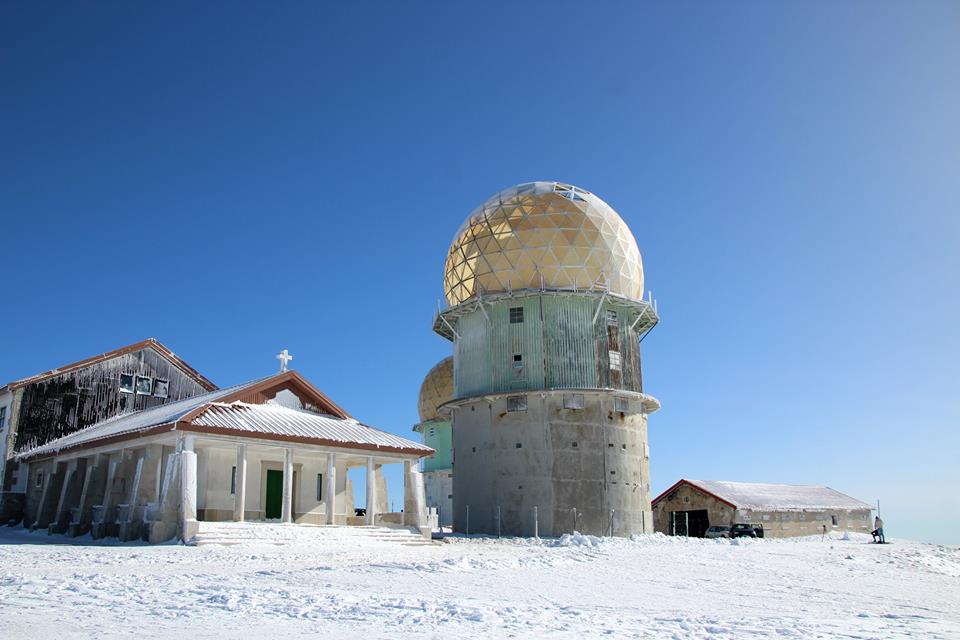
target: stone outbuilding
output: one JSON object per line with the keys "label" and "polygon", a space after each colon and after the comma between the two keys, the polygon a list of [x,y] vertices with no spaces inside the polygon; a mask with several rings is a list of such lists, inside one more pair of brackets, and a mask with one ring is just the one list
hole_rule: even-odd
{"label": "stone outbuilding", "polygon": [[765,537],[786,537],[821,534],[825,525],[828,531],[847,531],[868,533],[871,529],[871,505],[825,486],[795,485],[682,479],[652,501],[655,531],[669,535],[702,537],[709,526],[742,523],[762,525]]}

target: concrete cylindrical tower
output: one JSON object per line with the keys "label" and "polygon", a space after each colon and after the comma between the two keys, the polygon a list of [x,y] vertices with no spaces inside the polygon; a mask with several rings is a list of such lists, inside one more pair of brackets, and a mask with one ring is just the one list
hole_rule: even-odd
{"label": "concrete cylindrical tower", "polygon": [[639,341],[659,321],[653,305],[642,300],[643,274],[640,253],[632,233],[616,212],[598,197],[574,186],[551,182],[522,184],[496,194],[471,214],[455,236],[447,256],[444,285],[449,307],[438,314],[433,329],[454,343],[454,399],[441,406],[441,413],[451,417],[454,456],[453,507],[455,530],[510,535],[559,535],[573,530],[600,535],[652,532],[647,414],[659,409],[659,401],[643,392]]}
{"label": "concrete cylindrical tower", "polygon": [[452,445],[451,425],[448,419],[438,414],[438,407],[453,398],[453,357],[446,357],[430,370],[421,385],[418,402],[420,422],[413,427],[414,431],[420,433],[424,444],[436,450],[434,455],[424,460],[422,466],[427,506],[438,508],[439,522],[442,526],[451,526],[453,522],[452,496],[453,490]]}

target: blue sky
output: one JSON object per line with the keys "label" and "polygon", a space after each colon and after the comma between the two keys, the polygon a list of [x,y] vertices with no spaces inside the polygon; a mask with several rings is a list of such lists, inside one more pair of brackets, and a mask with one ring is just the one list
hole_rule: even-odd
{"label": "blue sky", "polygon": [[418,384],[450,345],[430,331],[447,246],[463,218],[492,192],[538,178],[568,181],[595,192],[616,208],[634,231],[663,321],[644,342],[645,385],[664,405],[649,421],[654,492],[682,477],[826,484],[882,507],[889,535],[960,544],[960,408],[960,256],[960,5],[953,3],[548,3],[541,5],[438,3],[6,3],[0,6],[0,263],[5,283],[0,378],[5,382],[154,335],[222,386],[271,373],[280,348],[290,348],[297,368],[363,421],[406,435],[415,421]]}

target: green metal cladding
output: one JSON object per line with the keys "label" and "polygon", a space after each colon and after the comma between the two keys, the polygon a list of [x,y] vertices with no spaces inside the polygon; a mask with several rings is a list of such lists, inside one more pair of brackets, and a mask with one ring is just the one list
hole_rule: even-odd
{"label": "green metal cladding", "polygon": [[[458,316],[455,327],[459,337],[455,342],[455,397],[460,398],[492,393],[504,393],[545,389],[576,388],[586,389],[607,388],[641,391],[639,333],[629,325],[636,316],[632,309],[597,295],[556,295],[540,294],[501,298],[483,302],[483,306]],[[610,370],[609,355],[611,339],[616,341],[622,362],[620,371]],[[523,322],[511,322],[511,308],[523,308]]]}
{"label": "green metal cladding", "polygon": [[435,449],[436,453],[432,456],[423,460],[422,471],[426,472],[448,470],[452,468],[452,431],[450,422],[434,420],[417,425],[416,430],[422,434],[423,442],[426,446]]}

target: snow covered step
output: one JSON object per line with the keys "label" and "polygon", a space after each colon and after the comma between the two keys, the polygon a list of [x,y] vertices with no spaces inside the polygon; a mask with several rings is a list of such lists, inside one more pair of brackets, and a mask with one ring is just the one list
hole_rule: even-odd
{"label": "snow covered step", "polygon": [[220,545],[229,546],[244,544],[265,544],[279,546],[304,544],[319,548],[335,548],[357,546],[434,546],[433,542],[426,539],[415,528],[381,526],[305,525],[253,522],[205,522],[200,524],[199,531],[191,543],[196,546]]}

